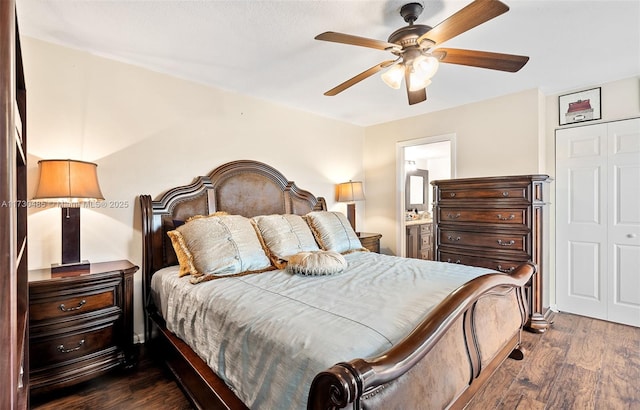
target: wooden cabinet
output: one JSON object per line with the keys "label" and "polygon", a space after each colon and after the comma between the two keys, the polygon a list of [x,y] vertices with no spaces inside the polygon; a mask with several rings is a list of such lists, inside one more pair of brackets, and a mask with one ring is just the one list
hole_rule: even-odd
{"label": "wooden cabinet", "polygon": [[0,118],[0,240],[0,293],[0,367],[0,409],[23,409],[28,407],[29,382],[27,369],[29,365],[27,317],[28,313],[27,258],[27,173],[26,92],[14,0],[0,1],[0,103],[2,111]]}
{"label": "wooden cabinet", "polygon": [[380,239],[382,235],[378,233],[370,233],[358,232],[357,234],[363,247],[367,248],[369,251],[373,252],[380,253]]}
{"label": "wooden cabinet", "polygon": [[416,222],[408,222],[406,225],[406,247],[406,257],[428,260],[433,260],[433,222],[414,221]]}
{"label": "wooden cabinet", "polygon": [[549,326],[548,311],[544,312],[542,299],[543,255],[543,236],[546,230],[545,215],[546,186],[550,178],[546,175],[475,178],[433,181],[434,191],[435,254],[436,260],[489,268],[506,273],[513,271],[520,264],[529,260],[537,265],[537,270],[527,287],[530,314],[527,329],[537,332],[544,332]]}
{"label": "wooden cabinet", "polygon": [[115,367],[133,365],[135,361],[133,341],[133,275],[139,268],[126,260],[91,264],[90,273],[72,273],[52,274],[50,269],[33,270],[29,272],[29,318],[31,367],[30,372],[31,390],[36,393],[70,385],[89,379]]}

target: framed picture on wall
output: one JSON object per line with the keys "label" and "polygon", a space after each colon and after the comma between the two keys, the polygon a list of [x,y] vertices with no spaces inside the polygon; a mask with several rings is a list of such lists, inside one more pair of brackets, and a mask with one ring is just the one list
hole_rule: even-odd
{"label": "framed picture on wall", "polygon": [[564,125],[588,121],[601,119],[601,87],[596,88],[559,96],[559,124]]}

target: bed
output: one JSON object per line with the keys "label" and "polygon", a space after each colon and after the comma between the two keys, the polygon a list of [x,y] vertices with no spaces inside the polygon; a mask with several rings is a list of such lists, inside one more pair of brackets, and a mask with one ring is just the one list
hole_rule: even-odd
{"label": "bed", "polygon": [[170,232],[190,233],[183,223],[194,216],[199,224],[250,220],[258,233],[260,221],[283,220],[299,222],[304,215],[321,249],[296,255],[328,256],[322,249],[343,246],[345,242],[324,236],[323,219],[341,221],[338,214],[327,211],[325,200],[299,188],[271,166],[256,161],[240,160],[221,165],[206,176],[198,177],[190,184],[169,189],[154,200],[148,195],[140,195],[143,247],[143,295],[145,303],[145,339],[157,349],[196,408],[300,408],[319,409],[462,408],[507,357],[521,360],[520,335],[528,314],[523,289],[536,267],[528,262],[509,274],[453,264],[408,259],[371,253],[348,241],[347,252],[338,252],[340,273],[323,275],[301,274],[293,268],[299,259],[279,260],[263,235],[257,234],[270,265],[252,265],[212,279],[207,275],[182,274],[184,252],[175,253]]}

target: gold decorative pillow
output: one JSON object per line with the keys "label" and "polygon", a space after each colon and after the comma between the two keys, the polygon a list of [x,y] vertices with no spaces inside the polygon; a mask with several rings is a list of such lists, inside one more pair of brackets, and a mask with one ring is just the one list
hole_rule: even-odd
{"label": "gold decorative pillow", "polygon": [[314,276],[323,275],[329,275],[341,272],[347,267],[346,259],[339,253],[332,251],[311,251],[307,252],[301,252],[291,256],[288,263],[286,270],[292,273]]}
{"label": "gold decorative pillow", "polygon": [[281,270],[285,267],[290,256],[303,251],[316,251],[320,250],[309,227],[302,217],[298,215],[289,214],[275,215],[257,216],[251,219],[259,234],[269,257],[274,265]]}
{"label": "gold decorative pillow", "polygon": [[263,249],[257,234],[249,219],[238,215],[214,215],[203,217],[191,218],[183,225],[172,231],[168,232],[177,255],[180,266],[180,275],[192,274],[191,283],[197,283],[211,279],[215,277],[260,272],[271,269],[271,264]]}
{"label": "gold decorative pillow", "polygon": [[322,250],[333,251],[344,254],[356,251],[368,251],[363,246],[351,226],[345,215],[339,212],[319,211],[313,211],[304,216]]}

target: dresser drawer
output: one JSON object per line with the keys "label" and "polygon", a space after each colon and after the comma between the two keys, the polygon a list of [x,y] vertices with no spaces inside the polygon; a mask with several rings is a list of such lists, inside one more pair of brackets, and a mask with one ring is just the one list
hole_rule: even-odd
{"label": "dresser drawer", "polygon": [[492,258],[485,258],[476,256],[460,254],[451,252],[442,251],[438,250],[438,260],[445,262],[488,268],[503,273],[509,273],[516,269],[520,264],[526,262],[525,260],[521,261],[499,260]]}
{"label": "dresser drawer", "polygon": [[519,252],[525,257],[529,254],[527,234],[509,233],[489,233],[473,232],[443,229],[439,233],[439,244],[444,245],[490,249]]}
{"label": "dresser drawer", "polygon": [[523,187],[511,187],[495,188],[473,189],[463,189],[443,188],[438,191],[440,195],[438,199],[441,201],[445,201],[449,200],[453,201],[494,199],[507,200],[528,200],[528,192],[527,185]]}
{"label": "dresser drawer", "polygon": [[496,224],[508,226],[527,227],[528,215],[528,209],[515,208],[493,209],[477,209],[445,208],[443,207],[438,210],[438,219],[442,224],[453,223]]}
{"label": "dresser drawer", "polygon": [[72,295],[67,295],[40,301],[31,301],[29,314],[31,323],[50,319],[62,318],[116,306],[116,287],[104,290],[98,293],[80,293]]}
{"label": "dresser drawer", "polygon": [[30,351],[29,351],[31,367],[35,369],[57,364],[92,354],[116,346],[116,332],[114,329],[115,320],[101,325],[78,330],[78,331],[61,334],[45,338],[34,338],[30,339]]}

